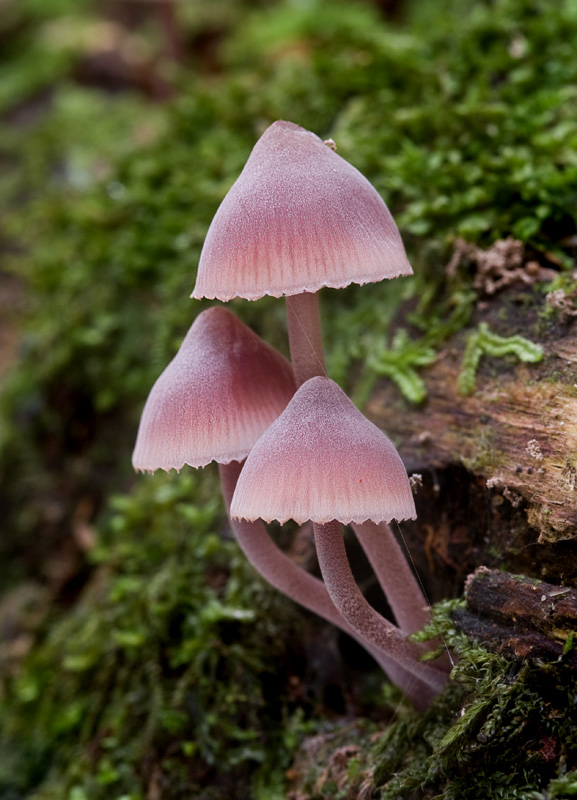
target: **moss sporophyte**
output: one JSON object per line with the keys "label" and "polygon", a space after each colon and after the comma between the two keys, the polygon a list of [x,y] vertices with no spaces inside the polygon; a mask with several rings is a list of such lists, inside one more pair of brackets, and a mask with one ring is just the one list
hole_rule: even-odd
{"label": "moss sporophyte", "polygon": [[[244,169],[219,208],[207,234],[193,297],[226,300],[239,296],[253,301],[265,295],[287,295],[287,313],[294,382],[282,358],[222,309],[214,308],[200,315],[176,357],[154,387],[143,415],[133,462],[138,469],[202,466],[212,459],[219,461],[223,492],[232,527],[243,550],[262,576],[290,597],[334,623],[360,640],[418,707],[425,707],[447,681],[447,667],[420,663],[424,648],[405,638],[428,621],[425,600],[387,523],[416,516],[408,475],[391,441],[359,412],[342,391],[326,377],[317,292],[322,286],[340,287],[411,274],[399,232],[384,202],[366,179],[316,136],[291,122],[278,121],[269,127],[258,141]],[[393,608],[400,628],[385,619],[368,604],[357,587],[348,563],[340,523],[353,524]],[[286,522],[290,517],[301,524],[313,519],[323,583],[296,565],[273,543],[262,520]],[[260,397],[272,399],[265,411]]]}

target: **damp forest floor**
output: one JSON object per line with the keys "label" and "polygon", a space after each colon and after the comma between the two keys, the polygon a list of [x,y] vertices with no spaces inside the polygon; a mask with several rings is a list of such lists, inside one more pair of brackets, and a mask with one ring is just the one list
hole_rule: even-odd
{"label": "damp forest floor", "polygon": [[[577,795],[577,697],[571,632],[555,659],[499,652],[477,643],[461,626],[466,576],[481,565],[551,582],[553,594],[577,586],[577,551],[573,496],[577,463],[577,336],[577,3],[573,0],[450,0],[441,6],[433,0],[212,0],[129,2],[125,0],[3,0],[0,24],[0,520],[0,800],[318,800],[328,798],[559,800]],[[338,152],[367,176],[386,200],[398,224],[415,274],[412,278],[320,294],[329,374],[393,437],[411,473],[419,472],[418,519],[403,532],[435,613],[430,631],[455,655],[452,681],[427,712],[417,713],[355,644],[294,606],[258,580],[231,538],[213,469],[137,477],[129,464],[140,414],[148,392],[206,302],[190,301],[200,252],[211,219],[262,131],[276,119],[289,119],[336,143]],[[280,300],[229,304],[255,331],[286,353],[286,325]],[[372,603],[387,614],[382,595],[353,540],[346,539],[356,577]],[[316,570],[311,543],[289,527],[272,531],[283,548]],[[539,437],[530,435],[537,412]]]}

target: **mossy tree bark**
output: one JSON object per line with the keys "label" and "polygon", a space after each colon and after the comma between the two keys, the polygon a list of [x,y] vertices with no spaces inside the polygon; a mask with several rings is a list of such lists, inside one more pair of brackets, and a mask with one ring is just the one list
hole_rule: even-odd
{"label": "mossy tree bark", "polygon": [[[448,620],[449,627],[467,636],[462,671],[431,714],[439,721],[440,742],[417,756],[388,758],[387,753],[412,752],[402,738],[415,736],[398,721],[374,740],[378,744],[354,756],[367,766],[355,777],[339,775],[341,790],[345,785],[352,796],[370,796],[377,786],[388,797],[411,797],[411,770],[441,791],[423,764],[445,759],[456,770],[445,778],[450,784],[463,769],[477,775],[485,762],[484,780],[492,780],[492,762],[498,773],[498,750],[484,749],[485,727],[504,710],[499,746],[519,769],[533,763],[526,755],[532,725],[512,735],[506,725],[516,714],[554,732],[542,741],[552,748],[547,760],[537,751],[543,785],[552,777],[547,771],[562,751],[563,734],[557,732],[556,723],[522,705],[535,695],[540,710],[569,685],[577,662],[573,647],[577,594],[577,505],[575,501],[577,454],[577,326],[572,315],[559,313],[547,305],[539,286],[513,286],[479,303],[467,328],[453,335],[433,362],[420,372],[428,395],[421,405],[411,405],[389,379],[378,380],[364,411],[396,442],[410,474],[422,475],[416,498],[418,520],[394,528],[406,540],[412,559],[431,602],[464,594],[465,604],[457,604]],[[462,392],[467,349],[480,331],[490,331],[497,343],[514,338],[514,352],[520,343],[534,353],[542,349],[542,358],[524,364],[517,354],[489,348],[481,353],[467,393]],[[322,787],[345,751],[343,743],[322,761],[323,773],[313,763],[301,768],[300,777],[317,775],[317,787]],[[447,755],[453,741],[457,750],[471,746],[470,755],[452,761]],[[563,701],[555,711],[561,731],[567,712]],[[481,686],[486,664],[495,664],[493,677]],[[475,662],[476,642],[490,652]],[[456,711],[469,723],[456,722]]]}
{"label": "mossy tree bark", "polygon": [[[366,407],[367,415],[396,441],[410,473],[420,473],[424,482],[417,495],[418,522],[403,525],[416,564],[434,600],[460,590],[466,574],[482,564],[490,566],[504,565],[510,570],[560,583],[577,577],[577,512],[576,493],[577,444],[577,327],[572,318],[549,313],[538,288],[511,288],[489,301],[480,304],[469,327],[449,340],[437,359],[422,372],[428,396],[421,406],[408,405],[390,380],[378,383]],[[470,394],[461,392],[465,348],[483,323],[503,337],[520,335],[543,348],[543,358],[537,363],[522,363],[515,355],[481,354]]]}

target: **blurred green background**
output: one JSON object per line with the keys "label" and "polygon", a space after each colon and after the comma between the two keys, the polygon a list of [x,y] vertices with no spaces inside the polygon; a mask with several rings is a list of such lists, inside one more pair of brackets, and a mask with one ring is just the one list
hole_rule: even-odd
{"label": "blurred green background", "polygon": [[[459,238],[484,246],[512,236],[556,276],[545,288],[572,288],[577,220],[577,2],[536,0],[391,0],[382,3],[347,0],[182,0],[172,3],[153,0],[1,0],[0,13],[0,527],[0,798],[167,798],[284,797],[285,775],[296,743],[326,705],[310,672],[292,609],[256,580],[227,537],[214,472],[136,478],[129,463],[140,412],[153,381],[167,364],[203,304],[189,300],[202,243],[211,219],[263,129],[277,118],[289,119],[337,142],[338,150],[374,183],[396,218],[417,276],[412,280],[323,294],[329,373],[362,402],[379,374],[393,377],[407,403],[424,399],[418,368],[432,361],[450,334],[466,324],[477,296],[467,271],[448,277],[444,269]],[[260,334],[286,352],[284,309],[276,299],[234,302],[231,307]],[[392,353],[387,364],[369,356],[388,342]],[[411,301],[411,317],[399,319],[398,308]],[[289,676],[310,687],[298,694]]]}

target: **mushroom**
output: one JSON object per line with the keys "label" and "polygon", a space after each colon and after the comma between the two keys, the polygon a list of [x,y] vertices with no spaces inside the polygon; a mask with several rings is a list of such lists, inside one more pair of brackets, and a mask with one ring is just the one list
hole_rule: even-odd
{"label": "mushroom", "polygon": [[376,523],[415,518],[415,508],[409,481],[401,459],[390,440],[357,409],[341,389],[328,378],[314,377],[301,386],[283,412],[271,425],[252,448],[239,477],[230,508],[232,518],[285,522],[292,517],[299,525],[310,519],[314,524],[315,538],[321,571],[330,596],[343,617],[366,642],[379,649],[437,692],[443,687],[447,677],[444,671],[418,661],[422,649],[407,641],[404,634],[369,605],[357,587],[346,556],[340,523],[362,523],[369,520]]}
{"label": "mushroom", "polygon": [[324,583],[293,562],[284,552],[279,549],[269,535],[261,519],[249,521],[232,518],[230,512],[231,502],[243,465],[234,462],[225,466],[219,465],[223,496],[233,531],[239,544],[245,555],[256,570],[271,585],[294,601],[338,627],[366,648],[390,679],[406,693],[416,708],[422,710],[428,706],[433,696],[429,686],[399,664],[386,653],[368,643],[365,638],[349,625],[335,606]]}
{"label": "mushroom", "polygon": [[[134,469],[145,471],[181,469],[185,464],[200,468],[213,460],[218,462],[224,498],[228,510],[241,465],[256,440],[283,410],[294,392],[295,386],[290,366],[284,357],[263,341],[225,308],[213,307],[199,314],[185,338],[177,354],[155,383],[144,406],[133,456]],[[362,641],[337,611],[323,583],[290,560],[275,544],[261,521],[247,523],[230,520],[239,545],[256,570],[272,585],[300,604],[338,626],[350,635]],[[386,671],[393,672],[410,695],[415,691],[415,683],[399,672],[388,658],[369,646],[369,650]]]}
{"label": "mushroom", "polygon": [[136,470],[146,471],[180,469],[186,464],[195,467],[203,467],[213,460],[223,464],[244,460],[254,443],[284,408],[294,393],[295,385],[290,365],[282,355],[263,341],[224,307],[213,307],[199,314],[187,334],[177,354],[155,383],[144,406],[132,460]]}
{"label": "mushroom", "polygon": [[[256,144],[241,174],[222,202],[209,229],[201,256],[193,297],[218,298],[225,301],[237,296],[253,300],[265,295],[286,296],[289,335],[293,368],[298,386],[311,377],[325,374],[317,290],[324,286],[339,288],[354,282],[361,284],[412,273],[397,227],[383,200],[365,177],[312,133],[291,122],[277,121],[267,129]],[[377,534],[368,523],[354,528],[403,629],[409,631],[422,627],[427,622],[426,601],[390,529],[385,525]],[[405,575],[402,593],[394,590],[401,582],[388,580],[391,573]],[[383,537],[387,543],[385,564],[381,555]]]}
{"label": "mushroom", "polygon": [[265,295],[286,296],[291,358],[297,384],[325,372],[317,292],[322,287],[342,288],[354,282],[359,284],[412,274],[397,227],[384,201],[365,177],[314,134],[291,122],[277,121],[266,130],[256,144],[241,174],[222,202],[209,229],[201,255],[193,298],[217,298],[224,301],[237,297],[255,300]]}

